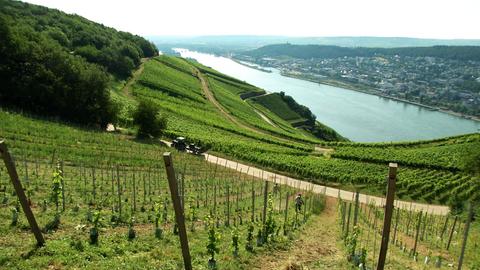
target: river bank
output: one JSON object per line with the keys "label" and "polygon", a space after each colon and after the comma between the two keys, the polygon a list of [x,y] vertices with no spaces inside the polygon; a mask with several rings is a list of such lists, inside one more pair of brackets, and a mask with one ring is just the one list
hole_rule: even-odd
{"label": "river bank", "polygon": [[280,74],[283,76],[303,80],[312,82],[346,89],[360,92],[388,99],[406,103],[418,106],[429,110],[436,111],[463,118],[475,121],[480,122],[480,117],[475,116],[471,115],[467,115],[457,112],[443,108],[428,105],[396,97],[385,95],[381,93],[377,90],[366,87],[361,86],[340,81],[331,79],[322,80],[310,78],[300,75],[298,75],[281,71]]}
{"label": "river bank", "polygon": [[241,61],[229,56],[223,56],[241,65],[264,72],[269,73],[273,72],[272,71],[261,67],[253,63],[248,63]]}

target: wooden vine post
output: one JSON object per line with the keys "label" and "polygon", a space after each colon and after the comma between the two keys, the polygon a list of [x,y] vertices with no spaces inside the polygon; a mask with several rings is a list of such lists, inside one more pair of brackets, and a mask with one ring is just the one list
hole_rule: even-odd
{"label": "wooden vine post", "polygon": [[268,200],[268,181],[265,181],[264,190],[264,201],[263,210],[262,221],[264,225],[266,221],[266,216]]}
{"label": "wooden vine post", "polygon": [[286,231],[288,220],[288,208],[289,196],[289,192],[287,192],[286,195],[285,207],[284,218],[284,233],[287,234],[285,233]]}
{"label": "wooden vine post", "polygon": [[422,219],[422,211],[420,211],[419,214],[417,226],[416,228],[415,239],[412,255],[414,258],[415,259],[417,258],[416,254],[417,252],[417,247],[419,235],[420,227]]}
{"label": "wooden vine post", "polygon": [[230,225],[230,187],[231,186],[227,185],[227,217],[226,226],[229,227]]}
{"label": "wooden vine post", "polygon": [[354,227],[357,226],[358,217],[359,207],[359,192],[358,189],[355,193],[355,203],[354,214],[354,218],[353,225]]}
{"label": "wooden vine post", "polygon": [[116,173],[117,179],[117,192],[118,202],[119,220],[123,219],[122,218],[122,206],[121,191],[120,178],[119,171],[119,167],[117,164],[116,169],[117,175]]}
{"label": "wooden vine post", "polygon": [[61,184],[62,190],[61,188],[62,196],[62,212],[66,211],[65,210],[65,187],[64,174],[64,170],[63,161],[60,162],[60,164]]}
{"label": "wooden vine post", "polygon": [[384,269],[387,252],[388,247],[392,216],[393,215],[394,203],[396,184],[396,176],[398,165],[395,163],[389,163],[389,170],[387,192],[383,229],[382,238],[379,256],[377,267],[377,270],[382,270]]}
{"label": "wooden vine post", "polygon": [[16,193],[19,199],[20,203],[28,221],[32,231],[37,241],[38,246],[42,246],[46,243],[32,211],[28,203],[28,201],[21,183],[19,179],[18,174],[16,170],[15,165],[4,141],[2,139],[0,142],[0,155],[4,162],[13,185]]}
{"label": "wooden vine post", "polygon": [[462,268],[464,257],[469,231],[474,214],[472,203],[469,203],[468,210],[468,214],[464,232],[463,240],[461,249],[461,253],[459,258],[458,267],[457,269],[459,270],[463,269]]}
{"label": "wooden vine post", "polygon": [[350,201],[348,207],[348,212],[346,224],[346,231],[344,237],[347,238],[349,234],[350,220],[351,216],[352,204]]}
{"label": "wooden vine post", "polygon": [[179,235],[184,262],[184,266],[186,270],[192,270],[191,258],[189,250],[188,241],[185,224],[184,211],[183,207],[181,203],[179,194],[178,189],[178,185],[176,180],[175,175],[172,158],[170,152],[163,153],[164,160],[168,181],[171,197],[173,204],[175,212],[176,222],[177,222]]}
{"label": "wooden vine post", "polygon": [[449,250],[453,235],[458,220],[458,216],[456,215],[455,215],[453,224],[450,232],[449,237],[446,248],[447,252]]}

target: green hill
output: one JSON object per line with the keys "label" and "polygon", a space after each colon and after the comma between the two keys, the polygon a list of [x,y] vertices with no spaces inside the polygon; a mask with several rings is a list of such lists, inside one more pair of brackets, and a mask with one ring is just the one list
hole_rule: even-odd
{"label": "green hill", "polygon": [[39,114],[58,117],[70,121],[84,124],[105,126],[116,119],[118,107],[110,100],[108,87],[112,82],[128,78],[132,71],[139,66],[142,58],[157,55],[158,51],[153,44],[141,37],[109,28],[76,15],[68,15],[60,11],[16,1],[0,0],[0,86],[0,102],[4,105]]}

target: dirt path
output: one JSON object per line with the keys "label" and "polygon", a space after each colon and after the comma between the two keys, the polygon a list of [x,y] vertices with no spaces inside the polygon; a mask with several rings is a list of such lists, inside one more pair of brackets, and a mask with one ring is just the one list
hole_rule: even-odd
{"label": "dirt path", "polygon": [[131,97],[131,86],[135,83],[138,78],[142,73],[144,69],[144,63],[148,61],[150,59],[148,58],[142,58],[141,61],[141,63],[138,69],[133,72],[131,77],[129,80],[122,89],[121,91],[125,96],[130,97]]}
{"label": "dirt path", "polygon": [[240,122],[227,111],[216,99],[214,95],[211,91],[208,85],[208,83],[203,74],[197,69],[195,71],[201,83],[202,89],[205,95],[210,102],[230,121],[239,126],[243,128],[259,134],[264,134],[264,133],[248,126]]}
{"label": "dirt path", "polygon": [[[202,73],[197,69],[195,71],[201,83],[203,92],[209,101],[225,116],[228,120],[241,127],[250,131],[254,132],[258,134],[273,136],[280,140],[285,141],[290,141],[288,140],[274,135],[267,132],[263,132],[263,131],[247,125],[241,122],[229,113],[216,99],[214,95],[210,89],[207,81]],[[261,113],[254,109],[256,113],[260,115],[266,122],[276,127],[273,122],[270,121],[270,119]]]}
{"label": "dirt path", "polygon": [[[316,193],[324,193],[330,197],[337,198],[339,197],[344,200],[352,201],[354,198],[354,193],[349,191],[339,189],[311,183],[286,176],[274,173],[254,167],[208,154],[205,154],[205,160],[209,162],[213,163],[254,176],[258,179],[266,180],[305,190],[311,190]],[[395,205],[400,208],[411,209],[415,211],[421,211],[439,215],[445,215],[449,212],[449,208],[446,206],[420,203],[395,200]],[[380,197],[366,195],[361,193],[359,197],[360,202],[365,204],[372,203],[379,207],[383,207],[385,203],[385,199]]]}
{"label": "dirt path", "polygon": [[273,127],[277,127],[269,118],[259,111],[253,108],[252,108],[261,118],[269,124],[273,126]]}
{"label": "dirt path", "polygon": [[318,146],[315,146],[315,151],[323,154],[330,154],[334,152],[334,149],[330,148],[326,148]]}
{"label": "dirt path", "polygon": [[303,269],[301,268],[292,268],[295,266],[309,267],[305,269],[324,269],[334,267],[334,269],[342,269],[341,265],[345,263],[345,257],[341,249],[338,248],[338,223],[336,220],[336,204],[334,199],[330,198],[327,202],[326,208],[323,213],[318,216],[312,216],[301,232],[299,237],[288,250],[276,251],[270,255],[262,255],[256,264],[254,264],[253,269],[271,270],[282,269],[280,270],[291,269]]}

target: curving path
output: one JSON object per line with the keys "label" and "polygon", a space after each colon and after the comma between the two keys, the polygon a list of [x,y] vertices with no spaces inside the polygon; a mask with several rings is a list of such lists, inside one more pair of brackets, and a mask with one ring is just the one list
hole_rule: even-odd
{"label": "curving path", "polygon": [[216,99],[214,95],[210,89],[207,81],[204,77],[202,73],[196,68],[195,67],[195,72],[201,83],[202,89],[206,97],[221,113],[223,115],[230,121],[235,124],[243,128],[256,133],[263,134],[265,134],[264,133],[256,129],[250,127],[244,124],[239,121],[228,112]]}
{"label": "curving path", "polygon": [[[221,166],[242,172],[255,177],[260,180],[265,180],[282,184],[288,185],[295,188],[307,190],[311,190],[316,193],[323,193],[327,196],[337,198],[339,197],[343,200],[354,201],[354,193],[349,191],[342,190],[337,188],[329,187],[300,180],[286,176],[274,173],[254,167],[229,160],[209,154],[205,154],[204,157],[206,161],[217,164]],[[395,200],[395,206],[404,209],[410,209],[416,211],[421,211],[439,215],[445,215],[449,213],[449,208],[446,206],[420,203]],[[361,203],[373,203],[377,206],[384,206],[385,199],[380,197],[360,194],[359,199]]]}

